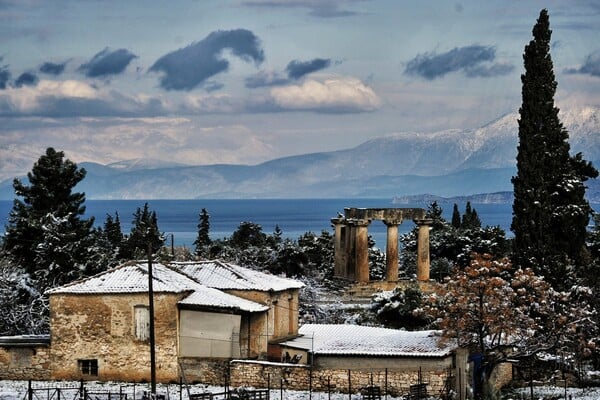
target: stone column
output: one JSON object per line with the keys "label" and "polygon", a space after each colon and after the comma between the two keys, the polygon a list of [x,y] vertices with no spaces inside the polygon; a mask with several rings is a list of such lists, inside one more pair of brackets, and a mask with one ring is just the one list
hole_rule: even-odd
{"label": "stone column", "polygon": [[430,263],[429,240],[429,234],[430,226],[433,221],[430,219],[421,219],[413,221],[418,225],[417,263],[417,281],[428,281],[430,278]]}
{"label": "stone column", "polygon": [[362,283],[369,282],[369,270],[368,247],[368,226],[370,222],[369,220],[355,220],[355,230],[356,234],[355,239],[355,254],[356,270],[355,281]]}
{"label": "stone column", "polygon": [[386,256],[386,282],[394,282],[398,281],[398,266],[399,262],[398,241],[398,227],[401,223],[401,221],[393,220],[383,220],[383,222],[387,227]]}
{"label": "stone column", "polygon": [[345,263],[346,257],[344,253],[346,247],[344,242],[342,244],[342,229],[345,225],[345,218],[332,218],[331,221],[334,228],[334,276],[337,277],[348,278],[347,273],[347,269]]}

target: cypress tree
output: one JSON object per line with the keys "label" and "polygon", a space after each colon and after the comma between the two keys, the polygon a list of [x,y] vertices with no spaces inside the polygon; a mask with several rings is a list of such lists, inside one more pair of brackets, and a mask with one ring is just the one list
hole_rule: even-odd
{"label": "cypress tree", "polygon": [[459,229],[461,226],[461,216],[459,211],[458,206],[456,203],[454,203],[452,216],[451,220],[451,224],[455,229]]}
{"label": "cypress tree", "polygon": [[585,257],[585,237],[591,209],[584,197],[585,191],[584,181],[599,174],[580,154],[572,157],[569,153],[568,133],[559,120],[559,110],[554,104],[554,95],[557,88],[550,51],[551,32],[547,10],[542,9],[533,30],[533,38],[525,48],[523,57],[525,72],[521,77],[522,85],[522,103],[519,121],[519,141],[517,159],[517,175],[512,178],[514,189],[513,218],[511,226],[514,236],[513,263],[520,267],[533,267],[536,272],[543,275],[556,288],[564,288],[568,283],[569,264],[580,265]]}
{"label": "cypress tree", "polygon": [[198,234],[197,238],[194,243],[195,249],[197,255],[204,255],[206,247],[210,246],[212,242],[209,235],[210,227],[209,215],[206,209],[203,207],[199,215],[199,222],[197,226],[198,230]]}

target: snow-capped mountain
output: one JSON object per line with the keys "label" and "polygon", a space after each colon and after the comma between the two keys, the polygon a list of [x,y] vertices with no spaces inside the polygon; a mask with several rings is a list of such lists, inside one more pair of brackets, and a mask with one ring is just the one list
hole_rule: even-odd
{"label": "snow-capped mountain", "polygon": [[[518,140],[518,113],[511,113],[477,129],[449,130],[433,133],[405,132],[370,140],[350,149],[280,158],[254,166],[230,165],[187,166],[150,160],[131,160],[109,165],[78,163],[89,171],[87,176],[78,189],[84,191],[88,198],[237,198],[260,197],[264,198],[301,197],[388,197],[428,193],[443,196],[451,196],[508,191],[512,190],[510,179],[514,174]],[[599,166],[600,156],[600,108],[588,107],[561,112],[560,117],[569,134],[572,153],[583,152],[584,158]],[[10,199],[14,197],[11,186],[12,178],[0,184],[0,197]],[[595,182],[587,182],[591,193],[600,193]],[[5,156],[16,154],[22,157],[23,152],[4,151]]]}

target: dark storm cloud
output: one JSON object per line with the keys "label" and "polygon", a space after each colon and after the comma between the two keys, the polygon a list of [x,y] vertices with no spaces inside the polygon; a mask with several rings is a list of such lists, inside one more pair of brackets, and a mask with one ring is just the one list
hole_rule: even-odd
{"label": "dark storm cloud", "polygon": [[232,54],[248,62],[253,61],[258,65],[264,61],[264,53],[261,47],[260,40],[250,31],[243,29],[226,31],[215,31],[202,40],[191,44],[187,47],[176,50],[161,57],[153,64],[149,70],[155,72],[160,72],[164,74],[160,79],[160,86],[167,90],[191,90],[201,85],[209,78],[221,72],[227,71],[229,67],[229,62],[221,56],[222,51],[226,49],[231,50]]}
{"label": "dark storm cloud", "polygon": [[24,72],[16,79],[15,83],[15,87],[19,88],[25,86],[35,86],[39,80],[37,76],[34,74],[30,72]]}
{"label": "dark storm cloud", "polygon": [[451,72],[462,71],[469,77],[486,77],[506,74],[511,71],[513,67],[507,64],[497,64],[487,65],[481,63],[489,63],[495,60],[495,48],[492,46],[471,45],[465,47],[455,48],[447,52],[439,54],[431,53],[420,54],[408,62],[405,69],[405,74],[421,76],[426,79],[431,80],[441,77]]}
{"label": "dark storm cloud", "polygon": [[0,56],[0,90],[6,89],[7,84],[11,76],[11,74],[8,68],[8,65],[2,65],[3,57]]}
{"label": "dark storm cloud", "polygon": [[99,52],[88,62],[80,66],[77,70],[84,72],[87,77],[101,77],[118,74],[124,71],[125,69],[133,59],[138,57],[127,49],[119,49],[111,52],[108,48],[106,48]]}
{"label": "dark storm cloud", "polygon": [[283,76],[277,72],[259,71],[258,73],[249,77],[245,78],[245,86],[248,88],[252,88],[267,87],[284,85],[290,83],[291,81],[290,79]]}
{"label": "dark storm cloud", "polygon": [[585,60],[583,64],[578,68],[573,68],[564,70],[565,73],[574,74],[584,74],[593,76],[600,77],[600,51],[596,52],[588,55]]}
{"label": "dark storm cloud", "polygon": [[356,12],[346,9],[341,8],[340,5],[344,3],[351,3],[351,1],[331,0],[288,0],[284,1],[278,0],[255,0],[251,1],[245,1],[244,5],[249,7],[264,8],[304,8],[309,10],[308,14],[315,17],[324,18],[332,18],[345,17],[357,15]]}
{"label": "dark storm cloud", "polygon": [[59,75],[63,73],[67,62],[61,63],[44,62],[39,68],[39,72],[52,75]]}
{"label": "dark storm cloud", "polygon": [[331,64],[331,60],[327,59],[315,58],[314,60],[308,61],[303,62],[303,61],[294,60],[289,63],[286,68],[287,73],[289,78],[294,79],[298,79],[307,74],[321,70],[327,68]]}

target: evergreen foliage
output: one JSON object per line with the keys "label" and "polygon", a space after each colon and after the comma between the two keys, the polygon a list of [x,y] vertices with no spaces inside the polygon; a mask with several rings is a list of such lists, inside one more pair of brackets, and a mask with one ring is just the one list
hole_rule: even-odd
{"label": "evergreen foliage", "polygon": [[[476,212],[468,203],[462,221],[458,228],[446,221],[442,216],[443,210],[436,201],[427,208],[426,217],[433,220],[430,238],[431,278],[441,282],[446,277],[451,274],[455,267],[466,267],[471,262],[471,253],[492,254],[496,259],[508,256],[510,249],[510,244],[503,230],[497,226],[490,226],[482,227]],[[400,258],[402,267],[400,272],[410,277],[416,273],[416,258],[418,229],[414,228],[411,232],[400,237],[403,247]],[[453,219],[456,223],[462,219],[455,204],[454,208],[458,213],[453,213]]]}
{"label": "evergreen foliage", "polygon": [[455,202],[453,206],[453,211],[451,220],[451,224],[455,229],[459,229],[461,226],[461,218],[458,206]]}
{"label": "evergreen foliage", "polygon": [[89,251],[94,245],[93,227],[94,219],[83,219],[85,197],[84,193],[73,192],[74,187],[85,177],[87,171],[78,168],[76,164],[64,158],[64,153],[49,147],[35,164],[27,176],[28,184],[14,178],[13,187],[17,197],[14,201],[6,232],[4,248],[13,261],[20,266],[37,281],[38,290],[42,292],[47,288],[63,284],[95,271],[99,268],[89,264],[90,256]]}
{"label": "evergreen foliage", "polygon": [[517,159],[517,175],[512,178],[514,189],[513,218],[511,228],[515,235],[513,262],[522,268],[531,267],[539,273],[544,275],[555,288],[561,289],[573,284],[573,276],[568,268],[572,262],[580,270],[586,259],[585,242],[586,230],[591,209],[584,197],[585,191],[584,181],[599,174],[596,169],[579,154],[571,157],[569,153],[568,133],[559,120],[559,109],[554,106],[554,95],[557,88],[550,51],[551,32],[547,10],[543,9],[533,29],[533,39],[525,46],[524,59],[525,72],[522,76],[522,105],[520,109],[519,130],[519,141]]}
{"label": "evergreen foliage", "polygon": [[164,238],[159,229],[156,212],[150,210],[147,202],[142,209],[138,207],[133,216],[131,232],[127,239],[127,248],[126,252],[129,256],[125,258],[142,258],[148,254],[149,249],[153,255],[164,245]]}
{"label": "evergreen foliage", "polygon": [[122,232],[119,214],[115,211],[115,217],[107,213],[102,233],[105,239],[109,248],[112,253],[115,260],[123,260],[123,250],[124,242],[125,238]]}
{"label": "evergreen foliage", "polygon": [[415,330],[424,329],[431,322],[429,318],[419,311],[423,305],[423,294],[418,285],[414,284],[404,289],[398,287],[392,291],[388,291],[380,292],[374,295],[371,305],[371,309],[376,315],[377,321],[386,327],[398,329]]}
{"label": "evergreen foliage", "polygon": [[197,226],[198,230],[198,234],[196,239],[194,242],[196,255],[200,256],[204,256],[207,254],[207,250],[210,246],[212,242],[209,235],[210,231],[210,216],[206,208],[202,208],[202,209],[199,215],[199,222]]}

